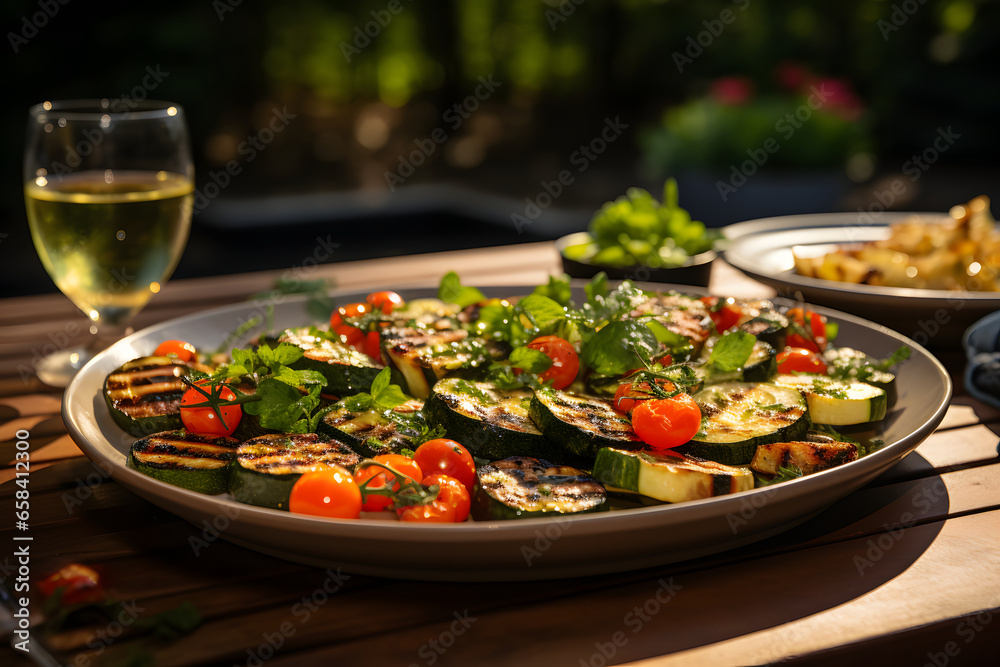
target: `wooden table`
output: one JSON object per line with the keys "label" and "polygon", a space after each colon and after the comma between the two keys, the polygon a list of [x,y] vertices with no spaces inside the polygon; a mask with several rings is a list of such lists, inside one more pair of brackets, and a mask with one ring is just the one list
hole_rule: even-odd
{"label": "wooden table", "polygon": [[[0,501],[4,519],[0,527],[0,569],[12,587],[17,571],[13,525],[15,433],[30,431],[31,580],[76,561],[101,569],[113,597],[137,605],[143,617],[191,601],[204,619],[194,632],[169,642],[108,625],[98,634],[59,635],[50,641],[64,665],[123,664],[137,650],[153,654],[158,665],[502,665],[740,665],[788,661],[804,664],[995,665],[1000,641],[1000,469],[997,450],[1000,413],[971,399],[961,388],[962,356],[953,352],[940,356],[956,380],[955,398],[943,423],[923,444],[890,471],[808,523],[764,543],[702,559],[639,572],[545,583],[467,584],[417,583],[351,575],[332,581],[328,572],[275,559],[220,541],[195,557],[188,541],[202,531],[149,504],[98,473],[67,435],[59,415],[61,394],[30,377],[32,360],[85,324],[66,298],[55,295],[0,300]],[[468,284],[535,284],[557,269],[557,256],[549,243],[328,265],[305,271],[294,277],[330,279],[343,288],[434,285],[445,270],[456,269]],[[277,273],[171,282],[139,317],[138,326],[243,299],[272,285]],[[714,291],[747,296],[770,293],[720,261],[712,274]],[[0,665],[30,665],[22,653],[0,647]]]}

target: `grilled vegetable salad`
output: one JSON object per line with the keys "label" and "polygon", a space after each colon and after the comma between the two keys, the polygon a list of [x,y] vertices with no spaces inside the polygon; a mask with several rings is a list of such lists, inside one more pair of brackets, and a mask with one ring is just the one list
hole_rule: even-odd
{"label": "grilled vegetable salad", "polygon": [[892,367],[909,356],[905,347],[883,361],[835,344],[837,324],[804,308],[780,309],[769,301],[645,292],[626,280],[612,289],[602,273],[585,287],[586,302],[573,304],[568,279],[555,277],[519,300],[490,299],[449,272],[440,283],[439,298],[405,301],[395,292],[373,292],[365,302],[336,307],[327,326],[308,326],[269,334],[253,347],[233,349],[228,361],[213,368],[185,341],[165,341],[149,356],[130,361],[109,375],[103,393],[115,422],[137,437],[126,465],[158,479],[204,494],[228,493],[243,503],[334,518],[359,518],[362,512],[393,513],[400,521],[445,522],[546,517],[711,497],[779,483],[853,461],[881,445],[869,432],[893,407],[897,393]]}

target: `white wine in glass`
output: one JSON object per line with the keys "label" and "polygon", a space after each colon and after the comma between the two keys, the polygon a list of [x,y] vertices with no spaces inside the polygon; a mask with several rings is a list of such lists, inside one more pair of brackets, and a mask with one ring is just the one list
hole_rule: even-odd
{"label": "white wine in glass", "polygon": [[25,198],[30,229],[37,252],[53,281],[91,321],[91,340],[85,347],[60,351],[38,364],[38,378],[53,386],[64,386],[90,357],[124,334],[132,317],[159,291],[176,266],[187,241],[192,211],[193,171],[183,110],[175,104],[156,102],[131,103],[132,108],[117,109],[106,100],[43,103],[31,108],[25,157]]}

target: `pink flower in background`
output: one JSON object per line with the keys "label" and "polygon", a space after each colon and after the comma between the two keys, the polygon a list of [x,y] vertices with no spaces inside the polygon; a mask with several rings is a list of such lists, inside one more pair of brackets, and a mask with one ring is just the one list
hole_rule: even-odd
{"label": "pink flower in background", "polygon": [[826,78],[817,81],[812,84],[821,91],[826,99],[824,106],[828,106],[830,110],[846,120],[851,121],[857,120],[862,112],[862,103],[853,90],[849,82],[843,79]]}
{"label": "pink flower in background", "polygon": [[789,62],[783,62],[776,67],[776,74],[779,85],[788,90],[797,91],[804,87],[811,74],[807,68],[797,63]]}
{"label": "pink flower in background", "polygon": [[711,86],[711,96],[717,101],[722,104],[733,105],[741,105],[748,101],[752,96],[753,92],[753,84],[747,77],[724,77],[713,82]]}

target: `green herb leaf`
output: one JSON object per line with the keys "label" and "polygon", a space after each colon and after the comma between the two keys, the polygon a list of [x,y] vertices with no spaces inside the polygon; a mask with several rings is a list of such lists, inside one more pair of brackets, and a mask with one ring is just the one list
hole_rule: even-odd
{"label": "green herb leaf", "polygon": [[584,287],[584,290],[587,298],[587,302],[593,306],[598,306],[598,299],[602,300],[609,295],[608,280],[606,273],[602,271],[594,276]]}
{"label": "green herb leaf", "polygon": [[532,294],[521,299],[515,307],[515,311],[524,314],[531,324],[540,331],[553,326],[558,322],[566,317],[566,309],[553,299],[537,294]]}
{"label": "green herb leaf", "polygon": [[633,369],[648,366],[659,349],[659,344],[654,334],[646,324],[638,321],[617,321],[609,324],[601,329],[583,345],[582,356],[583,362],[596,373],[604,375],[622,375]]}
{"label": "green herb leaf", "polygon": [[795,465],[786,466],[780,467],[777,475],[770,479],[755,474],[756,487],[764,487],[788,481],[803,476],[802,470]]}
{"label": "green herb leaf", "polygon": [[709,358],[709,364],[721,371],[734,371],[742,368],[749,358],[757,338],[747,332],[736,330],[727,333],[721,337],[715,345]]}
{"label": "green herb leaf", "polygon": [[909,359],[911,355],[911,351],[909,347],[904,345],[897,349],[887,358],[879,360],[872,364],[877,369],[883,371],[887,371],[893,366],[905,360]]}
{"label": "green herb leaf", "polygon": [[511,354],[509,360],[513,366],[519,368],[528,373],[539,374],[549,369],[553,365],[553,360],[541,351],[527,347],[515,348]]}
{"label": "green herb leaf", "polygon": [[451,303],[455,304],[461,308],[483,301],[486,297],[479,289],[469,286],[463,286],[457,273],[452,271],[443,276],[438,289],[438,298],[447,303]]}
{"label": "green herb leaf", "polygon": [[568,275],[564,274],[560,276],[550,275],[548,285],[539,285],[534,289],[533,294],[547,297],[565,307],[571,306],[572,300],[572,291],[570,285],[570,279]]}

